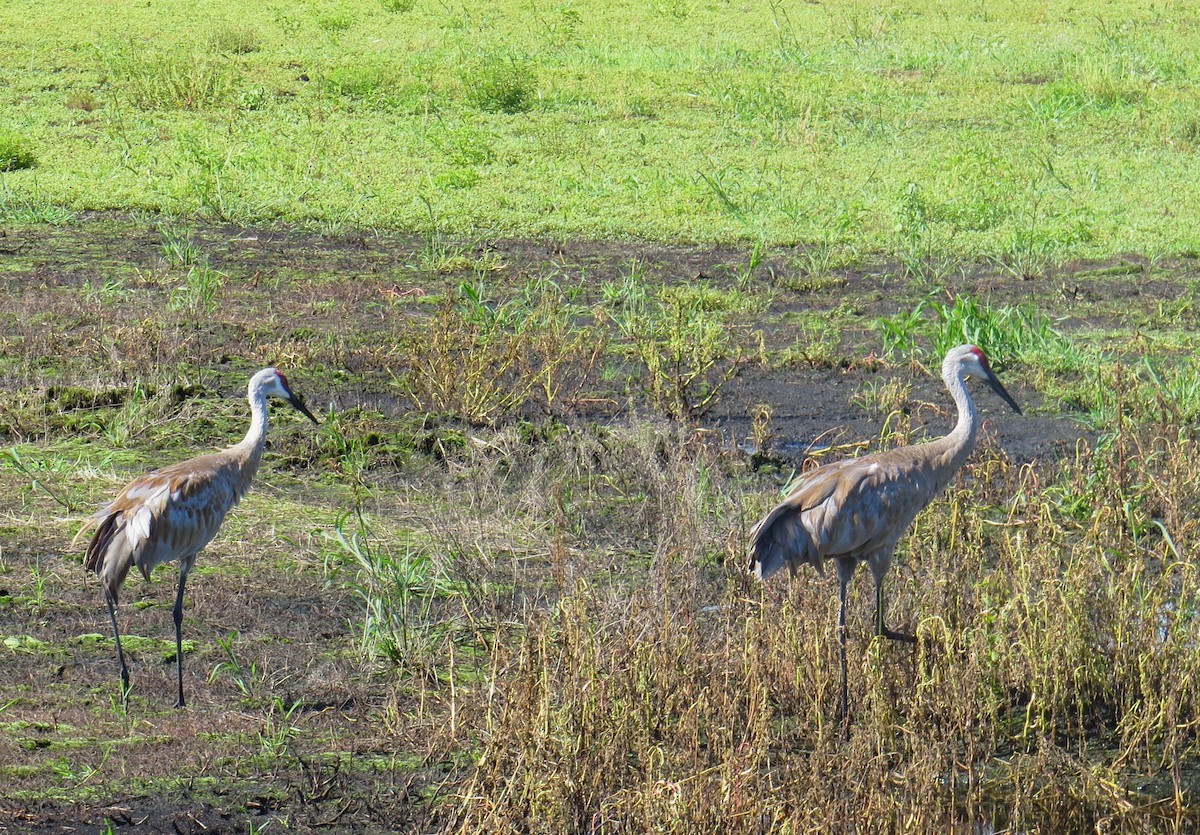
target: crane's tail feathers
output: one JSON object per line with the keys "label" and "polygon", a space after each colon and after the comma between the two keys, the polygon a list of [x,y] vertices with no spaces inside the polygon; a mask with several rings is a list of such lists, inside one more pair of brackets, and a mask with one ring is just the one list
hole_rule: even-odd
{"label": "crane's tail feathers", "polygon": [[105,514],[102,518],[89,520],[88,528],[94,526],[95,530],[88,544],[85,560],[85,569],[97,573],[111,600],[116,603],[118,590],[133,563],[134,557],[127,538],[125,514],[119,511]]}
{"label": "crane's tail feathers", "polygon": [[823,560],[810,533],[803,524],[799,512],[786,503],[773,509],[752,531],[749,549],[750,568],[759,579],[766,580],[786,565],[794,572],[797,566],[807,563],[812,565],[819,573],[823,573]]}
{"label": "crane's tail feathers", "polygon": [[85,536],[98,527],[107,515],[108,508],[111,503],[107,503],[96,512],[85,518],[71,543],[72,548],[78,547],[79,543],[83,540]]}

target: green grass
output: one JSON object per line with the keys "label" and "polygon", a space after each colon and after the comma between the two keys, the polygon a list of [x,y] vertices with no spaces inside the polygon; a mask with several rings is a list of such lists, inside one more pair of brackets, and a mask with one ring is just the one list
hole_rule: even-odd
{"label": "green grass", "polygon": [[0,172],[13,171],[35,167],[37,163],[37,158],[26,140],[13,132],[0,130]]}
{"label": "green grass", "polygon": [[809,243],[814,274],[853,250],[894,255],[911,273],[936,280],[952,273],[962,258],[986,256],[1021,274],[1036,275],[1065,258],[1138,251],[1168,254],[1200,250],[1194,219],[1200,212],[1200,120],[1194,108],[1196,12],[1185,3],[1154,6],[1119,0],[1099,10],[1063,3],[981,9],[967,0],[928,4],[660,2],[636,6],[614,3],[409,3],[363,0],[247,9],[228,0],[170,1],[116,12],[79,1],[0,6],[0,94],[6,125],[39,164],[2,174],[8,217],[22,207],[149,210],[251,221],[284,220],[449,232]]}
{"label": "green grass", "polygon": [[1018,360],[1028,361],[1047,357],[1061,365],[1070,362],[1078,366],[1086,361],[1068,338],[1054,328],[1049,318],[1032,306],[991,305],[968,296],[955,295],[952,301],[931,296],[924,299],[913,308],[878,320],[885,354],[918,355],[927,352],[935,359],[939,359],[955,346],[968,343],[981,346],[992,361],[1002,366]]}

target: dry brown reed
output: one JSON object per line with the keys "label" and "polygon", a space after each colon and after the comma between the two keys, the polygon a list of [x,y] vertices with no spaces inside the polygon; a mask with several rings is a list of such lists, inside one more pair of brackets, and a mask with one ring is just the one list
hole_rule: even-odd
{"label": "dry brown reed", "polygon": [[[743,575],[740,531],[772,500],[770,489],[701,437],[636,428],[607,442],[608,455],[592,462],[593,503],[572,505],[583,526],[551,535],[567,543],[573,578],[549,604],[525,609],[514,640],[497,645],[490,656],[472,738],[478,740],[478,766],[455,788],[458,832],[741,832],[986,831],[1173,831],[1196,821],[1182,764],[1195,756],[1200,712],[1199,577],[1188,555],[1197,540],[1195,444],[1187,430],[1129,419],[1092,449],[1083,444],[1059,463],[1016,467],[986,441],[955,485],[918,518],[888,584],[889,601],[897,623],[915,626],[921,640],[914,650],[870,637],[868,580],[853,583],[850,640],[851,723],[848,740],[834,719],[837,696],[836,585],[810,571],[763,589]],[[609,545],[592,522],[635,483],[639,500],[626,506],[647,532],[650,565],[626,564],[616,576],[591,561]]]}

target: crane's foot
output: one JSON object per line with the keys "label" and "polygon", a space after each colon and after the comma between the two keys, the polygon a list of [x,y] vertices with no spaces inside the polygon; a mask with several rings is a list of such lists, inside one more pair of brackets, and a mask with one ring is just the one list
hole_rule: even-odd
{"label": "crane's foot", "polygon": [[877,634],[882,637],[895,641],[907,643],[916,643],[916,636],[910,633],[898,632],[890,629],[882,625]]}
{"label": "crane's foot", "polygon": [[185,708],[186,704],[184,699],[181,695],[173,706],[178,709]]}
{"label": "crane's foot", "polygon": [[127,668],[122,667],[121,672],[121,705],[125,713],[128,713],[128,701],[131,691],[129,676]]}

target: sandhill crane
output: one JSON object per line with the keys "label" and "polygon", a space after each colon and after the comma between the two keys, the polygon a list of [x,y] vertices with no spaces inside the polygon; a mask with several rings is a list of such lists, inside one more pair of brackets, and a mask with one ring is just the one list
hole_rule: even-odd
{"label": "sandhill crane", "polygon": [[155,565],[178,559],[180,568],[173,614],[177,650],[178,696],[175,707],[184,707],[181,628],[185,582],[197,555],[218,531],[226,515],[246,493],[262,457],[267,427],[267,397],[272,396],[284,399],[316,424],[320,424],[297,395],[292,393],[283,374],[271,367],[257,372],[249,381],[248,394],[252,416],[250,427],[242,441],[219,452],[203,455],[152,471],[133,480],[86,521],[76,538],[95,527],[86,552],[85,568],[96,572],[102,583],[114,633],[122,683],[122,697],[125,701],[130,689],[128,669],[123,654],[115,612],[119,588],[134,564],[148,580]]}
{"label": "sandhill crane", "polygon": [[985,381],[1017,414],[1022,411],[992,372],[984,352],[974,345],[962,345],[949,350],[942,365],[942,377],[959,410],[957,424],[947,436],[932,441],[823,465],[799,476],[784,499],[752,529],[749,549],[750,567],[760,579],[766,579],[787,564],[793,573],[798,565],[809,563],[822,574],[825,558],[835,559],[840,601],[838,631],[841,674],[840,719],[847,718],[847,677],[845,635],[846,590],[859,562],[866,562],[874,577],[876,594],[875,628],[879,636],[912,643],[914,636],[893,631],[885,625],[882,588],[897,542],[919,512],[941,492],[966,460],[975,443],[979,422],[976,409],[964,382],[969,376]]}

